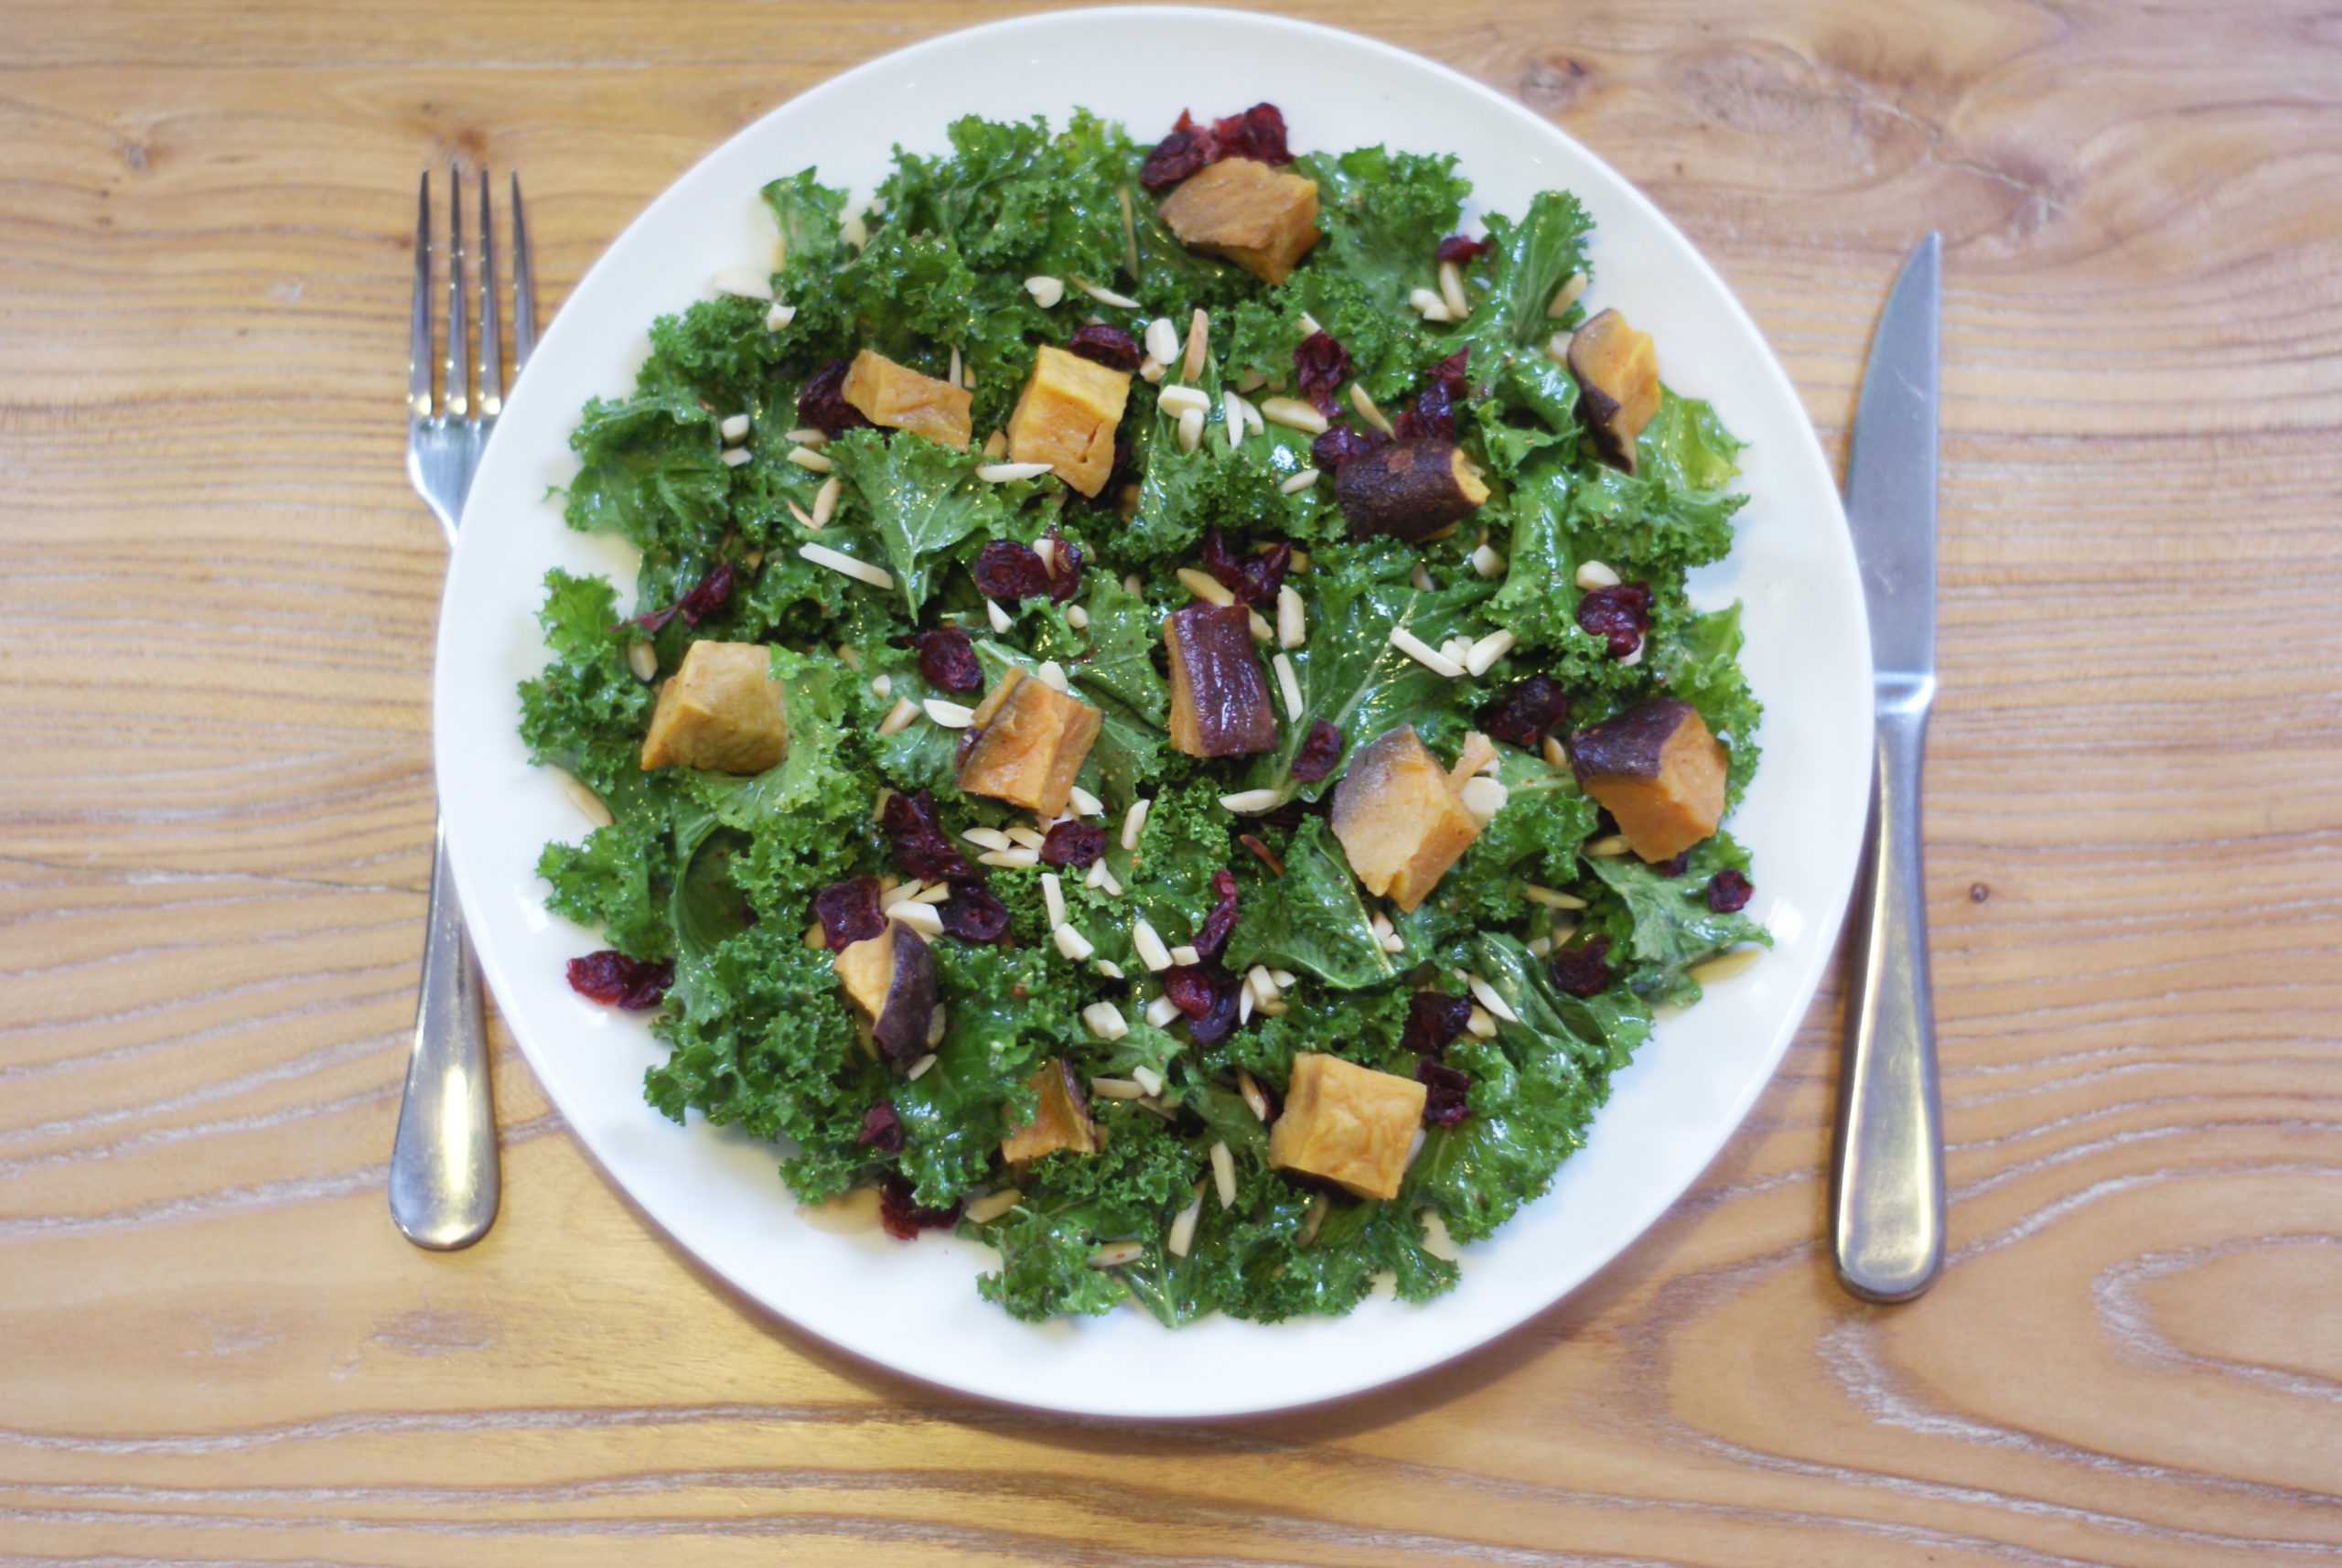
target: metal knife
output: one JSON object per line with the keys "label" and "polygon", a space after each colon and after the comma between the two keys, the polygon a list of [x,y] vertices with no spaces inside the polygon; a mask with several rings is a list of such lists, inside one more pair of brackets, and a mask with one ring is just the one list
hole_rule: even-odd
{"label": "metal knife", "polygon": [[1877,1302],[1910,1300],[1933,1283],[1944,1248],[1942,1149],[1922,872],[1920,793],[1925,730],[1935,690],[1935,563],[1940,242],[1931,232],[1906,261],[1883,311],[1868,357],[1855,415],[1846,485],[1846,506],[1868,608],[1875,676],[1875,767],[1869,865],[1856,935],[1858,960],[1844,1055],[1832,1198],[1834,1260],[1842,1284],[1857,1297]]}

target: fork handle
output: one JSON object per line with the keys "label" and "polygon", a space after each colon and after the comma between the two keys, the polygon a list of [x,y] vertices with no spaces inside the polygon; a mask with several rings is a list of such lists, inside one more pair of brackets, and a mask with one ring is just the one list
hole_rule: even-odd
{"label": "fork handle", "polygon": [[1838,1277],[1850,1294],[1873,1302],[1906,1301],[1926,1290],[1940,1268],[1944,1243],[1942,1148],[1921,855],[1920,788],[1928,702],[1933,682],[1927,681],[1901,699],[1880,703],[1869,885],[1862,908],[1850,1035],[1845,1049],[1838,1131],[1833,1236]]}
{"label": "fork handle", "polygon": [[395,1224],[413,1243],[439,1251],[463,1248],[479,1240],[494,1220],[501,1194],[481,987],[475,959],[458,911],[443,824],[435,819],[435,848],[414,1031],[389,1174],[389,1203]]}

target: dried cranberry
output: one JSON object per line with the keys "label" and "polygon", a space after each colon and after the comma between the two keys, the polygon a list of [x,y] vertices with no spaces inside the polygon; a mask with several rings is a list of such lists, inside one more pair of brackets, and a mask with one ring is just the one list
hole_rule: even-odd
{"label": "dried cranberry", "polygon": [[1197,966],[1177,966],[1164,972],[1161,977],[1166,995],[1181,1012],[1191,1019],[1203,1017],[1210,1012],[1213,1001],[1213,983],[1205,967]]}
{"label": "dried cranberry", "polygon": [[622,624],[636,626],[648,634],[654,634],[679,614],[687,626],[696,627],[704,619],[719,613],[729,600],[734,582],[734,569],[729,562],[719,561],[700,581],[680,599],[665,608],[641,614]]}
{"label": "dried cranberry", "polygon": [[1189,177],[1213,159],[1213,143],[1209,132],[1196,126],[1189,113],[1183,112],[1173,131],[1151,151],[1142,166],[1140,176],[1142,185],[1152,191]]}
{"label": "dried cranberry", "polygon": [[1142,360],[1143,352],[1136,339],[1123,328],[1101,323],[1088,323],[1078,328],[1068,344],[1069,352],[1113,370],[1127,371],[1137,369]]}
{"label": "dried cranberry", "polygon": [[1240,114],[1217,119],[1210,129],[1215,158],[1232,156],[1246,157],[1271,164],[1284,164],[1293,160],[1287,145],[1287,130],[1282,113],[1273,104],[1262,102]]}
{"label": "dried cranberry", "polygon": [[1593,635],[1606,639],[1609,654],[1617,660],[1630,657],[1639,646],[1649,626],[1652,595],[1647,583],[1634,582],[1598,588],[1586,593],[1577,606],[1576,618],[1581,628]]}
{"label": "dried cranberry", "polygon": [[1241,980],[1214,960],[1208,959],[1202,964],[1175,968],[1162,973],[1165,993],[1188,1019],[1190,1037],[1197,1043],[1206,1045],[1219,1042],[1233,1031],[1239,1017]]}
{"label": "dried cranberry", "polygon": [[900,1176],[889,1176],[881,1188],[880,1219],[886,1234],[902,1240],[915,1240],[919,1230],[951,1227],[958,1221],[962,1206],[956,1199],[947,1208],[926,1208],[916,1204],[912,1182]]}
{"label": "dried cranberry", "polygon": [[1455,430],[1453,405],[1467,394],[1466,366],[1467,348],[1446,357],[1433,369],[1428,384],[1419,392],[1414,405],[1400,413],[1393,424],[1401,439],[1434,438],[1453,441]]}
{"label": "dried cranberry", "polygon": [[1239,557],[1231,552],[1225,538],[1217,527],[1209,527],[1203,540],[1201,560],[1206,573],[1231,590],[1238,601],[1250,605],[1263,605],[1273,601],[1290,566],[1293,546],[1282,541],[1265,550]]}
{"label": "dried cranberry", "polygon": [[882,827],[888,839],[897,863],[905,872],[926,880],[962,883],[982,881],[983,873],[966,859],[939,825],[936,805],[929,791],[921,790],[913,795],[895,794],[888,798],[882,814]]}
{"label": "dried cranberry", "polygon": [[1652,871],[1661,876],[1671,878],[1680,877],[1687,870],[1690,853],[1688,849],[1673,856],[1651,865]]}
{"label": "dried cranberry", "polygon": [[1530,750],[1538,749],[1548,733],[1566,717],[1568,695],[1560,683],[1540,672],[1517,682],[1481,714],[1483,726],[1492,738]]}
{"label": "dried cranberry", "polygon": [[833,952],[854,943],[883,934],[886,922],[881,911],[879,885],[876,877],[864,876],[837,882],[822,889],[814,899],[814,912],[823,929],[825,946]]}
{"label": "dried cranberry", "polygon": [[1394,422],[1394,428],[1402,440],[1433,439],[1453,441],[1455,431],[1452,400],[1444,386],[1435,382],[1420,392],[1414,405],[1401,411]]}
{"label": "dried cranberry", "polygon": [[892,1103],[882,1101],[872,1105],[866,1112],[862,1125],[855,1137],[855,1143],[889,1154],[901,1152],[906,1138],[899,1116]]}
{"label": "dried cranberry", "polygon": [[1050,572],[1032,548],[1014,540],[995,540],[986,543],[979,553],[972,572],[979,591],[995,600],[1010,603],[1047,595],[1051,590]]}
{"label": "dried cranberry", "polygon": [[1141,168],[1141,184],[1154,190],[1188,177],[1206,165],[1229,156],[1245,157],[1276,165],[1292,161],[1284,116],[1274,105],[1263,102],[1239,114],[1217,119],[1209,129],[1198,126],[1190,114],[1183,111],[1172,132],[1151,152]]}
{"label": "dried cranberry", "polygon": [[1421,1055],[1436,1055],[1466,1032],[1473,1004],[1470,998],[1424,990],[1412,995],[1401,1047]]}
{"label": "dried cranberry", "polygon": [[1106,837],[1104,829],[1097,824],[1069,820],[1057,824],[1047,831],[1038,854],[1042,864],[1064,867],[1086,867],[1096,862],[1104,851]]}
{"label": "dried cranberry", "polygon": [[568,961],[565,976],[572,989],[591,1001],[632,1011],[644,1011],[659,1006],[673,979],[673,967],[671,961],[639,961],[613,950],[605,950]]}
{"label": "dried cranberry", "polygon": [[1492,248],[1491,242],[1485,240],[1477,240],[1459,234],[1452,234],[1443,239],[1437,246],[1436,259],[1442,263],[1451,262],[1466,265]]}
{"label": "dried cranberry", "polygon": [[1198,952],[1208,959],[1217,958],[1236,924],[1238,910],[1237,886],[1231,872],[1223,867],[1213,871],[1211,881],[1215,903],[1196,933],[1192,943]]}
{"label": "dried cranberry", "polygon": [[1548,967],[1553,983],[1563,992],[1581,997],[1593,997],[1610,984],[1611,973],[1606,960],[1610,940],[1606,936],[1595,936],[1582,947],[1554,951]]}
{"label": "dried cranberry", "polygon": [[954,888],[951,897],[937,908],[944,930],[955,938],[979,946],[997,942],[1007,931],[1011,916],[1005,904],[982,886],[962,886]]}
{"label": "dried cranberry", "polygon": [[1077,546],[1064,540],[1053,525],[1047,535],[1054,545],[1047,570],[1047,595],[1053,603],[1066,603],[1078,593],[1084,558]]}
{"label": "dried cranberry", "polygon": [[843,396],[843,388],[851,362],[840,358],[822,365],[800,392],[797,408],[799,421],[834,437],[854,428],[868,425],[871,422]]}
{"label": "dried cranberry", "polygon": [[1425,1124],[1436,1126],[1452,1126],[1463,1121],[1469,1113],[1466,1100],[1472,1080],[1465,1072],[1427,1055],[1419,1059],[1415,1077],[1428,1090],[1422,1119]]}
{"label": "dried cranberry", "polygon": [[1706,893],[1707,903],[1712,911],[1719,913],[1735,913],[1744,908],[1753,896],[1753,886],[1746,876],[1735,869],[1726,868],[1715,874],[1709,883]]}
{"label": "dried cranberry", "polygon": [[1469,349],[1468,346],[1457,349],[1434,365],[1429,374],[1434,383],[1447,392],[1452,398],[1462,399],[1467,391],[1467,368]]}
{"label": "dried cranberry", "polygon": [[968,632],[954,625],[911,634],[906,640],[918,650],[919,673],[928,682],[944,690],[962,693],[978,692],[983,686],[982,672]]}
{"label": "dried cranberry", "polygon": [[1340,757],[1343,747],[1343,739],[1338,728],[1323,718],[1313,720],[1290,768],[1293,779],[1305,783],[1319,781],[1327,776]]}
{"label": "dried cranberry", "polygon": [[1322,413],[1330,418],[1338,409],[1336,390],[1348,376],[1352,361],[1346,347],[1321,328],[1305,338],[1294,350],[1299,392]]}
{"label": "dried cranberry", "polygon": [[1387,444],[1388,439],[1378,431],[1358,429],[1343,424],[1336,424],[1316,437],[1312,445],[1312,458],[1317,467],[1330,473],[1353,458],[1369,455]]}
{"label": "dried cranberry", "polygon": [[677,605],[676,608],[687,625],[695,627],[703,620],[720,612],[728,601],[734,584],[734,569],[729,562],[718,562]]}

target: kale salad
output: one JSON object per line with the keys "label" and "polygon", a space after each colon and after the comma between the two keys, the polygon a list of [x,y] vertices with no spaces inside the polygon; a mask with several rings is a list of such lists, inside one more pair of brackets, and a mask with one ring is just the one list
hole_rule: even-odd
{"label": "kale salad", "polygon": [[1720,828],[1758,760],[1736,608],[1695,611],[1684,578],[1731,546],[1736,446],[1709,407],[1662,386],[1652,339],[1599,305],[1584,210],[1563,191],[1465,225],[1468,185],[1449,156],[1291,152],[1282,114],[1268,104],[1141,143],[1105,119],[955,124],[946,155],[905,153],[863,208],[806,171],[768,184],[777,266],[717,276],[709,299],[654,322],[633,395],[584,408],[565,520],[639,548],[630,604],[608,580],[553,572],[540,616],[550,662],[521,689],[523,739],[597,825],[541,857],[553,910],[604,933],[568,980],[596,1003],[646,1011],[669,1056],[645,1083],[650,1105],[771,1139],[796,1199],[901,1238],[949,1227],[997,1251],[980,1294],[1023,1319],[1139,1305],[1171,1326],[1216,1311],[1260,1321],[1348,1311],[1383,1281],[1417,1301],[1455,1283],[1455,1242],[1485,1239],[1551,1183],[1654,1020],[1762,946],[1745,852]]}

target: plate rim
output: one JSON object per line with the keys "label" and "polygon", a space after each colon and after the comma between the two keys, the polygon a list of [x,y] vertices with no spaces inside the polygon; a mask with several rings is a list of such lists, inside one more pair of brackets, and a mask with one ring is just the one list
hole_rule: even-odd
{"label": "plate rim", "polygon": [[[859,62],[773,105],[698,156],[610,239],[578,279],[540,336],[540,348],[560,331],[575,303],[636,236],[688,199],[686,187],[735,146],[758,137],[774,118],[853,90],[858,83],[983,38],[1199,19],[1297,38],[1330,39],[1460,89],[1517,123],[1526,136],[1550,138],[1611,180],[1612,195],[1675,242],[1720,305],[1757,349],[1752,366],[1765,381],[1765,396],[1794,413],[1793,461],[1819,470],[1828,514],[1808,525],[1857,583],[1853,549],[1833,470],[1799,395],[1770,342],[1713,263],[1644,191],[1569,133],[1509,96],[1443,63],[1366,34],[1288,16],[1219,6],[1148,5],[1082,7],[1016,16],[944,32]],[[527,1012],[498,1004],[521,1053],[573,1136],[605,1180],[675,1249],[767,1316],[831,1351],[915,1383],[1010,1408],[1130,1421],[1202,1420],[1308,1409],[1407,1382],[1489,1348],[1562,1303],[1616,1263],[1657,1225],[1724,1152],[1771,1081],[1811,1007],[1853,905],[1860,863],[1860,822],[1846,832],[1849,850],[1827,906],[1812,929],[1815,957],[1799,980],[1762,1063],[1714,1123],[1714,1135],[1681,1182],[1646,1188],[1623,1241],[1545,1295],[1505,1313],[1470,1341],[1320,1392],[1265,1399],[1201,1399],[1164,1409],[1135,1409],[1093,1402],[1035,1399],[913,1369],[804,1322],[779,1305],[719,1257],[702,1251],[660,1218],[583,1130],[558,1073],[549,1070]],[[442,596],[432,685],[434,777],[443,799],[453,799],[458,765],[444,686],[456,681],[454,604],[464,541],[473,535],[472,508],[483,492],[477,485],[467,503]],[[459,874],[455,880],[467,930],[494,929],[482,917],[490,892],[470,887]],[[1867,607],[1857,590],[1851,603],[1862,656],[1859,682],[1867,693],[1871,680]],[[493,993],[507,996],[502,952],[475,944],[480,968]],[[507,411],[543,375],[542,352],[516,377],[506,400]],[[448,818],[450,863],[461,865],[459,811]],[[1867,697],[1862,704],[1864,760],[1872,748],[1872,714]],[[970,1290],[970,1307],[996,1312]]]}

